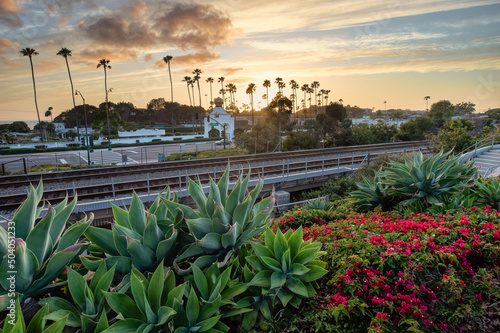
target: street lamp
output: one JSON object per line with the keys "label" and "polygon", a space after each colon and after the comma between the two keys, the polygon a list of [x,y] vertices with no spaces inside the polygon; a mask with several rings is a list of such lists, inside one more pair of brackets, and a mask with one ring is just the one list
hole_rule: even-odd
{"label": "street lamp", "polygon": [[87,114],[86,109],[85,100],[82,94],[77,90],[76,89],[75,94],[77,97],[78,95],[82,98],[84,110],[85,126],[85,132],[86,138],[85,140],[87,152],[88,161],[88,165],[92,164],[91,163],[90,159],[89,142],[88,131],[87,118]]}
{"label": "street lamp", "polygon": [[221,126],[223,127],[223,149],[226,149],[226,139],[225,135],[226,133],[226,128],[227,124],[222,124],[212,117],[209,116],[211,115],[207,115],[207,121],[210,122],[210,118],[211,119]]}

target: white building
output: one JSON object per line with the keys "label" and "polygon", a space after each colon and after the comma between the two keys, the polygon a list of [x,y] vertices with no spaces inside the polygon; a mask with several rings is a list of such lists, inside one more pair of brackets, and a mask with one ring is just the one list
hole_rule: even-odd
{"label": "white building", "polygon": [[214,99],[215,107],[208,116],[204,118],[204,133],[205,138],[209,138],[209,132],[213,127],[220,131],[221,136],[223,136],[225,126],[225,137],[228,139],[233,139],[234,135],[234,118],[228,113],[227,113],[223,107],[223,99],[218,97]]}
{"label": "white building", "polygon": [[142,137],[147,138],[160,138],[165,135],[165,130],[155,129],[138,129],[140,130],[130,131],[118,131],[118,136],[121,138],[138,138]]}

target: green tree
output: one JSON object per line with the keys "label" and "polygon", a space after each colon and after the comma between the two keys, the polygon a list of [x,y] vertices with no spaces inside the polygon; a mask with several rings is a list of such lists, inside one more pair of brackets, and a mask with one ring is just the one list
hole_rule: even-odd
{"label": "green tree", "polygon": [[404,141],[408,141],[425,140],[425,134],[429,133],[434,129],[435,125],[434,121],[429,117],[416,117],[418,118],[411,119],[407,122],[403,124],[399,127],[399,131],[396,135],[397,138]]}
{"label": "green tree", "polygon": [[42,132],[43,131],[45,131],[46,135],[48,135],[48,137],[52,137],[55,133],[55,126],[52,122],[42,121],[40,122],[42,123],[34,125],[34,130],[39,130],[41,125]]}
{"label": "green tree", "polygon": [[441,100],[431,105],[431,108],[429,112],[429,117],[440,127],[442,127],[444,123],[452,118],[454,114],[455,110],[455,106],[448,100]]}
{"label": "green tree", "polygon": [[[199,69],[196,69],[191,73],[195,75],[194,78],[195,82],[196,81],[199,94],[199,105],[201,108],[201,92],[200,88],[199,81],[201,77],[200,74],[203,72]],[[194,93],[193,96],[194,98]]]}
{"label": "green tree", "polygon": [[250,83],[247,88],[246,91],[246,93],[250,95],[251,103],[252,121],[252,125],[255,124],[254,119],[254,107],[253,98],[253,94],[256,90],[256,86],[254,83]]}
{"label": "green tree", "polygon": [[319,142],[319,136],[314,132],[310,132],[295,131],[288,133],[287,138],[283,142],[283,150],[288,151],[300,149],[317,149]]}
{"label": "green tree", "polygon": [[393,139],[398,132],[398,129],[396,125],[389,125],[382,122],[374,125],[370,125],[370,129],[373,135],[374,141],[371,143],[384,143],[393,141]]}
{"label": "green tree", "polygon": [[355,145],[363,145],[370,144],[374,143],[375,139],[375,138],[371,129],[369,125],[368,124],[360,123],[361,124],[354,125],[352,126],[352,130],[353,140]]}
{"label": "green tree", "polygon": [[471,102],[462,102],[455,105],[455,115],[465,117],[470,117],[475,111],[475,104]]}
{"label": "green tree", "polygon": [[37,114],[39,127],[40,131],[40,138],[43,143],[43,136],[41,124],[40,116],[37,103],[36,86],[34,73],[33,62],[33,56],[40,54],[34,49],[32,48],[25,48],[19,51],[19,52],[22,56],[26,56],[29,57],[31,69],[32,79],[33,84],[34,96],[35,106]]}
{"label": "green tree", "polygon": [[269,92],[268,90],[271,86],[271,81],[269,80],[264,80],[263,85],[266,89],[266,106],[270,105],[269,104]]}
{"label": "green tree", "polygon": [[433,137],[433,145],[435,153],[441,150],[446,151],[453,149],[455,153],[459,153],[474,144],[475,140],[474,136],[472,135],[472,131],[474,128],[473,124],[469,121],[462,119],[453,119],[446,123],[439,131],[437,135]]}
{"label": "green tree", "polygon": [[[56,55],[62,56],[65,60],[66,65],[70,82],[71,90],[71,95],[74,109],[76,107],[75,98],[75,94],[72,79],[70,70],[69,66],[68,57],[72,56],[72,51],[64,47],[60,49]],[[76,123],[78,139],[79,137],[80,139],[79,130],[79,122],[77,117],[77,125]]]}
{"label": "green tree", "polygon": [[49,117],[51,118],[51,122],[53,121],[52,118],[52,112],[53,108],[51,107],[49,107],[47,111],[46,110],[44,115],[45,117]]}
{"label": "green tree", "polygon": [[30,129],[26,122],[22,121],[16,121],[10,124],[7,124],[7,127],[10,132],[25,133],[29,133],[30,131]]}

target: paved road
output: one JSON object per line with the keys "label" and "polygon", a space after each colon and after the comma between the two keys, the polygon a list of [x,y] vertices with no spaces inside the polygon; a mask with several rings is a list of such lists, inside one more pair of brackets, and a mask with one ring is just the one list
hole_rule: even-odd
{"label": "paved road", "polygon": [[[175,153],[193,152],[207,150],[223,149],[223,146],[217,145],[213,142],[200,142],[198,143],[191,143],[136,147],[114,148],[110,151],[107,149],[97,149],[90,153],[90,160],[92,165],[119,165],[157,162],[159,154],[169,155]],[[63,164],[84,165],[88,164],[87,150],[78,150],[53,153],[37,153],[0,156],[0,164],[7,170],[11,172],[16,172],[24,169],[24,162],[26,162],[26,168],[30,168],[35,165],[52,164]],[[2,173],[2,169],[0,169],[0,176]]]}

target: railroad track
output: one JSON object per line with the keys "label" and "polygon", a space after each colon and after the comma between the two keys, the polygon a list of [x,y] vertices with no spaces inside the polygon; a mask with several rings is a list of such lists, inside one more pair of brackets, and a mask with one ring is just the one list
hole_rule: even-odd
{"label": "railroad track", "polygon": [[[67,196],[71,199],[77,194],[79,201],[89,199],[93,200],[109,198],[130,194],[134,191],[140,193],[158,192],[169,186],[173,189],[186,188],[188,179],[199,177],[202,183],[206,183],[210,177],[217,179],[223,174],[222,168],[212,171],[198,172],[202,166],[227,166],[227,158],[203,160],[190,161],[182,163],[156,163],[154,172],[163,171],[166,166],[177,170],[184,169],[174,176],[167,176],[151,177],[148,173],[148,178],[139,180],[117,182],[113,181],[113,175],[123,175],[123,172],[111,172],[106,175],[112,180],[104,184],[81,187],[68,187],[55,190],[44,191],[44,199],[55,205]],[[293,161],[293,158],[305,157],[304,154],[287,154],[281,153],[273,155],[275,164],[258,167],[254,167],[250,169],[252,177],[267,177],[287,173],[296,173],[328,168],[359,164],[365,159],[366,153],[371,151],[372,157],[385,153],[384,148],[392,151],[413,150],[423,148],[425,142],[419,142],[419,145],[396,145],[384,146],[378,145],[377,149],[368,149],[358,146],[353,149],[343,148],[342,157],[339,152],[324,152],[312,151],[316,154],[308,154],[305,161]],[[250,162],[258,162],[263,160],[260,155],[246,155],[247,159],[243,158],[231,158],[230,162],[233,167],[239,166],[229,172],[231,180],[235,180],[241,172],[248,173]],[[11,211],[17,208],[26,197],[26,193],[17,195],[6,195],[0,196],[0,211]],[[74,176],[70,173],[70,177],[64,178],[70,184]],[[141,169],[143,174],[149,169]],[[44,174],[43,178],[44,184],[47,182]],[[25,179],[23,181],[20,186],[25,186]],[[266,161],[270,160],[269,154],[264,155],[268,155]],[[359,154],[361,149],[365,154]],[[209,160],[213,163],[205,163]]]}

